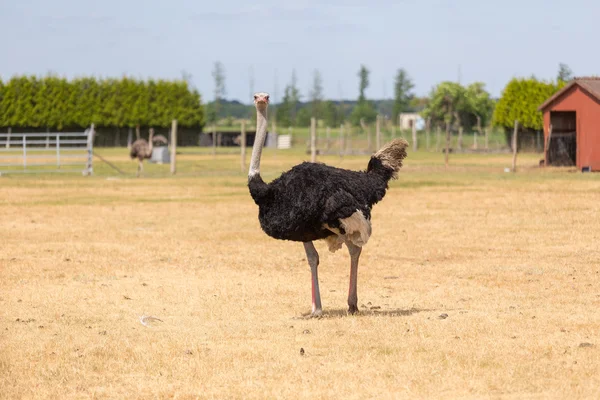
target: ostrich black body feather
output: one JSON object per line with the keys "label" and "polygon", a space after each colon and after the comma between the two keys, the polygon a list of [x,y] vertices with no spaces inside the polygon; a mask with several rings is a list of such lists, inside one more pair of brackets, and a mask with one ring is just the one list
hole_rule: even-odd
{"label": "ostrich black body feather", "polygon": [[321,239],[336,234],[325,226],[337,229],[344,235],[344,230],[339,220],[347,218],[358,210],[370,221],[372,206],[384,198],[389,180],[394,177],[395,169],[385,165],[377,156],[372,156],[366,171],[354,171],[337,168],[318,163],[305,162],[296,166],[268,184],[263,181],[259,174],[249,178],[248,184],[251,196],[259,207],[259,221],[262,228],[269,236],[278,239],[305,242]]}

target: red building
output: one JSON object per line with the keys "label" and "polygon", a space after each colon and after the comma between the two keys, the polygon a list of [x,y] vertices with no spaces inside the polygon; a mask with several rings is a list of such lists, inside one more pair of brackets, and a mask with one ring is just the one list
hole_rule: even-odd
{"label": "red building", "polygon": [[543,112],[545,153],[545,165],[566,166],[577,166],[578,169],[594,171],[600,171],[600,77],[581,77],[573,80],[543,103],[538,109]]}

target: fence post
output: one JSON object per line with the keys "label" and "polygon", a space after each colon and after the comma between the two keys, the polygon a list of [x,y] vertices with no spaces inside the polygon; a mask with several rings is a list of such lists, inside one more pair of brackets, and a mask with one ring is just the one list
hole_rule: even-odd
{"label": "fence post", "polygon": [[417,119],[414,119],[412,125],[412,131],[413,147],[413,151],[417,151],[418,147],[417,139],[416,120]]}
{"label": "fence post", "polygon": [[380,115],[377,115],[376,120],[376,148],[377,150],[381,148],[381,130],[380,123],[381,125],[380,119],[381,121]]}
{"label": "fence post", "polygon": [[316,121],[315,117],[311,117],[311,132],[310,130],[311,135],[311,139],[310,143],[311,149],[311,162],[316,162]]}
{"label": "fence post", "polygon": [[551,152],[550,154],[550,149],[552,134],[553,128],[551,123],[549,126],[547,141],[546,139],[545,144],[544,153],[545,157],[545,161],[544,165],[547,166],[551,164],[550,158]]}
{"label": "fence post", "polygon": [[475,138],[474,147],[477,151],[478,147],[477,139],[477,135],[478,133],[480,137],[482,134],[481,117],[477,115],[476,117],[477,119],[477,133],[475,133]]}
{"label": "fence post", "polygon": [[10,144],[12,129],[11,127],[8,127],[8,134],[6,144],[6,148],[10,148]]}
{"label": "fence post", "polygon": [[349,148],[349,153],[351,156],[353,153],[352,133],[352,127],[351,125],[347,125],[348,129],[348,133],[345,132],[346,140],[346,147],[345,154],[348,154],[347,152]]}
{"label": "fence post", "polygon": [[240,140],[241,152],[241,172],[245,172],[246,168],[246,133],[245,120],[242,120],[241,125],[241,136]]}
{"label": "fence post", "polygon": [[87,151],[88,155],[86,167],[86,171],[85,176],[89,176],[93,174],[93,165],[92,167],[93,159],[93,143],[95,131],[94,130],[94,124],[92,123],[90,128],[88,132],[87,145]]}
{"label": "fence post", "polygon": [[216,156],[216,128],[214,124],[212,126],[212,153],[213,157]]}
{"label": "fence post", "polygon": [[398,125],[400,133],[400,136],[403,137],[402,128],[402,113],[399,113],[397,117],[398,121]]}
{"label": "fence post", "polygon": [[27,166],[27,158],[26,143],[27,135],[24,135],[22,140],[23,152],[23,164],[24,170]]}
{"label": "fence post", "polygon": [[371,134],[369,129],[364,120],[364,118],[361,118],[360,121],[360,125],[364,133],[365,132],[366,132],[367,138],[367,151],[370,152],[371,152],[371,146],[372,148],[371,139]]}
{"label": "fence post", "polygon": [[60,134],[57,133],[56,138],[56,150],[57,164],[57,168],[60,169]]}
{"label": "fence post", "polygon": [[345,147],[344,127],[344,123],[340,124],[339,137],[339,156],[342,157],[344,153]]}
{"label": "fence post", "polygon": [[489,127],[485,128],[484,127],[485,141],[485,150],[488,151],[489,149]]}
{"label": "fence post", "polygon": [[451,121],[447,119],[446,124],[446,139],[445,158],[445,166],[446,170],[448,168],[449,158],[450,137],[450,125]]}
{"label": "fence post", "polygon": [[85,176],[89,176],[93,174],[93,165],[92,167],[93,159],[93,147],[94,129],[94,125],[92,122],[90,129],[87,130],[88,134],[87,141],[87,157],[86,168],[83,172],[84,177]]}
{"label": "fence post", "polygon": [[430,135],[431,121],[431,117],[428,117],[426,121],[426,150],[429,151],[430,149]]}
{"label": "fence post", "polygon": [[127,149],[130,150],[131,150],[132,140],[132,129],[133,128],[129,127],[127,141]]}
{"label": "fence post", "polygon": [[176,172],[176,160],[177,138],[177,120],[173,118],[172,122],[171,133],[171,150],[170,171],[173,176]]}
{"label": "fence post", "polygon": [[512,172],[516,172],[517,148],[518,139],[517,141],[518,130],[518,122],[519,121],[515,120],[514,125],[514,129],[512,141],[513,151]]}

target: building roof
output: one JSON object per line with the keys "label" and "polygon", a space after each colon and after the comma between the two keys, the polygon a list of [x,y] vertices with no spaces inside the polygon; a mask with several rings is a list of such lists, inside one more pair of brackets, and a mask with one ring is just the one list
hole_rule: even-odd
{"label": "building roof", "polygon": [[572,87],[576,85],[583,89],[585,91],[592,97],[599,101],[600,101],[600,77],[577,77],[572,80],[560,90],[546,100],[543,104],[538,107],[538,110],[541,111],[546,108],[556,99],[561,96]]}

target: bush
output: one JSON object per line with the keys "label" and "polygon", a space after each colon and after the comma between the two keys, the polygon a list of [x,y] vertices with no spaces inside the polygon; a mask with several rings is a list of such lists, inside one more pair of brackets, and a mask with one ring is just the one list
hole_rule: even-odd
{"label": "bush", "polygon": [[540,81],[534,78],[525,79],[521,78],[513,78],[504,89],[501,97],[496,105],[493,116],[493,121],[494,125],[511,129],[514,125],[516,119],[522,127],[534,130],[539,130],[543,128],[543,120],[542,113],[538,111],[538,107],[551,96],[563,87],[565,83],[561,81],[557,83]]}
{"label": "bush", "polygon": [[180,126],[201,128],[204,124],[204,112],[199,93],[190,89],[185,81],[142,81],[124,77],[120,79],[110,79],[80,78],[68,81],[64,78],[49,76],[40,79],[34,76],[17,76],[4,83],[0,80],[0,127],[47,127],[59,131],[66,127],[83,128],[93,123],[99,127],[133,127],[137,125],[163,127],[170,126],[172,119],[177,119]]}

